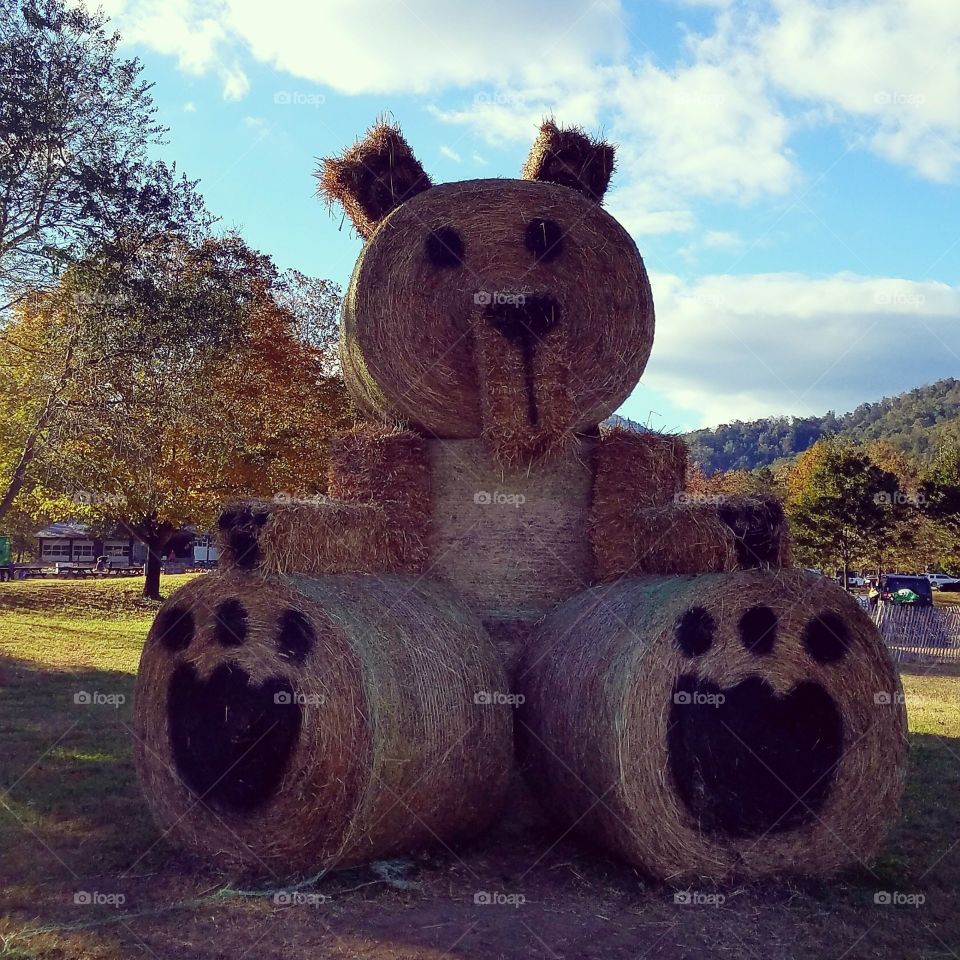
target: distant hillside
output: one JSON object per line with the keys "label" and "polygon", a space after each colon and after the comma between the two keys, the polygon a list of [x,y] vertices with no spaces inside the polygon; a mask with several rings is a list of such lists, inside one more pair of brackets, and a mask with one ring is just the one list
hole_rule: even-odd
{"label": "distant hillside", "polygon": [[617,414],[612,414],[608,419],[604,421],[603,425],[610,427],[621,427],[641,432],[647,432],[649,428],[638,422]]}
{"label": "distant hillside", "polygon": [[800,418],[777,417],[747,422],[737,421],[714,428],[694,431],[686,435],[691,457],[709,474],[719,470],[751,469],[802,453],[824,435],[834,435],[857,441],[885,439],[904,452],[921,458],[932,453],[937,434],[944,428],[960,430],[960,380],[948,378],[875,403],[864,403],[851,412],[838,416],[832,411],[821,417]]}

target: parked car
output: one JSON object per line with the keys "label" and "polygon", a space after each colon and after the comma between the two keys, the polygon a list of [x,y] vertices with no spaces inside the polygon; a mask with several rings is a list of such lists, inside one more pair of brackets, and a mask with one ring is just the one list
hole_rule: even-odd
{"label": "parked car", "polygon": [[938,590],[943,589],[945,584],[960,584],[960,579],[945,574],[935,573],[927,573],[925,576],[933,588]]}
{"label": "parked car", "polygon": [[[847,577],[847,583],[848,587],[866,587],[868,582],[865,577],[850,573]],[[843,577],[841,572],[836,578],[838,583],[842,586],[843,584]]]}
{"label": "parked car", "polygon": [[899,605],[928,606],[933,605],[932,587],[928,579],[923,576],[912,576],[888,574],[882,577],[880,583],[880,601]]}

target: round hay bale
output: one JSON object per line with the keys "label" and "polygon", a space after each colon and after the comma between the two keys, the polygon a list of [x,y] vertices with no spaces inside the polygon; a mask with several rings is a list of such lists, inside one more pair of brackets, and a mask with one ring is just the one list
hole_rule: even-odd
{"label": "round hay bale", "polygon": [[872,622],[843,590],[801,571],[751,572],[626,580],[585,591],[550,613],[533,639],[518,672],[516,690],[526,698],[517,717],[518,748],[531,783],[553,818],[656,876],[674,883],[791,873],[822,875],[868,858],[880,844],[886,823],[896,814],[904,774],[906,721],[897,673]]}
{"label": "round hay bale", "polygon": [[250,576],[208,576],[190,582],[163,605],[145,643],[137,681],[135,711],[136,763],[144,794],[164,836],[229,868],[278,878],[360,861],[472,834],[486,827],[499,810],[512,764],[512,708],[493,694],[508,690],[494,647],[481,625],[447,588],[398,576],[343,576],[288,578],[268,583]]}
{"label": "round hay bale", "polygon": [[[507,418],[526,411],[525,387],[512,370],[520,349],[505,332],[490,344],[476,343],[474,320],[486,309],[491,325],[498,319],[495,308],[527,297],[531,308],[542,301],[550,303],[552,329],[543,342],[563,341],[570,371],[551,368],[550,377],[526,371],[539,419],[557,429],[550,416],[552,404],[563,404],[570,432],[597,425],[622,403],[639,379],[650,353],[654,328],[653,299],[644,265],[630,234],[595,201],[565,186],[518,180],[476,180],[434,186],[407,200],[381,223],[359,257],[345,300],[341,330],[341,354],[346,385],[361,408],[375,417],[403,420],[444,439],[479,437],[482,414]],[[512,402],[506,406],[495,400],[509,385]],[[485,424],[490,435],[516,424]],[[535,350],[528,363],[539,371]]]}
{"label": "round hay bale", "polygon": [[545,610],[583,589],[591,582],[592,560],[588,530],[594,440],[580,437],[566,453],[540,465],[535,472],[503,470],[481,440],[432,440],[427,443],[431,467],[431,519],[428,536],[429,574],[448,582],[485,617],[507,614],[514,616]]}

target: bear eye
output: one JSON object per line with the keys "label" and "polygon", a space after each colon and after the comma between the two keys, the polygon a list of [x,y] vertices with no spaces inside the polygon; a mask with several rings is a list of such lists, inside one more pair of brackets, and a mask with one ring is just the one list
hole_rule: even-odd
{"label": "bear eye", "polygon": [[806,626],[803,633],[803,641],[809,655],[820,664],[835,663],[844,659],[850,645],[850,636],[848,628],[842,619],[834,613],[827,612],[813,618]]}
{"label": "bear eye", "polygon": [[693,657],[705,654],[712,647],[716,625],[715,620],[707,610],[701,607],[694,607],[687,610],[680,618],[675,627],[675,641],[682,653],[688,657]]}
{"label": "bear eye", "polygon": [[524,240],[526,248],[532,253],[537,261],[549,262],[555,259],[563,252],[563,232],[558,224],[551,220],[537,218],[530,221],[526,227]]}
{"label": "bear eye", "polygon": [[427,237],[425,243],[425,253],[428,260],[435,268],[454,268],[462,265],[465,251],[463,239],[459,232],[451,227],[444,227],[430,233]]}

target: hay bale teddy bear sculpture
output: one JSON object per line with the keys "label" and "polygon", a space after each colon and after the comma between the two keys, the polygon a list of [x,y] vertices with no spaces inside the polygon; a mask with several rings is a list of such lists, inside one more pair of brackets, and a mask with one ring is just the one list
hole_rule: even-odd
{"label": "hay bale teddy bear sculpture", "polygon": [[480,830],[498,814],[513,761],[511,700],[518,701],[516,748],[533,790],[554,819],[663,879],[751,877],[792,870],[822,874],[871,855],[897,802],[904,768],[905,723],[896,673],[871,622],[841,589],[788,567],[784,516],[776,502],[733,498],[711,505],[683,498],[687,453],[679,437],[599,428],[637,385],[653,343],[654,309],[648,276],[632,238],[601,206],[615,162],[612,146],[547,122],[519,179],[433,184],[396,128],[382,124],[320,171],[321,193],[342,207],[365,242],[344,303],[340,344],[345,380],[366,421],[333,444],[326,502],[230,504],[220,519],[222,572],[179,590],[162,609],[145,645],[137,691],[138,767],[158,822],[179,840],[227,862],[287,872],[348,863]]}

